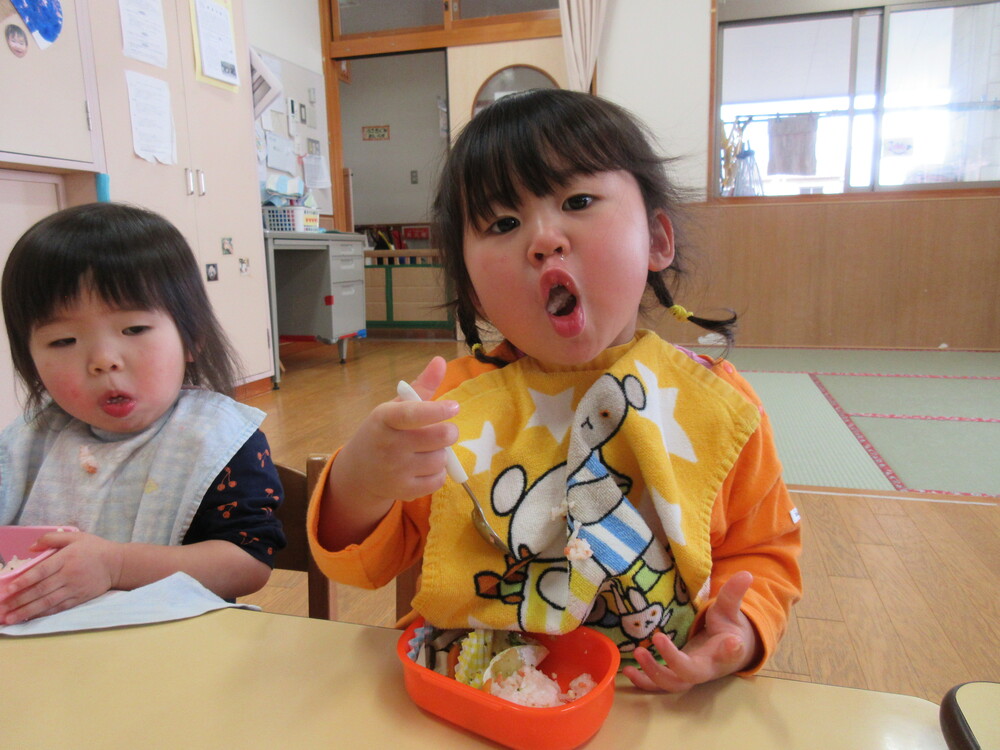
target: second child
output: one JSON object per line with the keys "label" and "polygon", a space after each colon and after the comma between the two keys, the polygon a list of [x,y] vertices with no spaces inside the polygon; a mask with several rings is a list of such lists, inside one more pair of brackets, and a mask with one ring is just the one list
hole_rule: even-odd
{"label": "second child", "polygon": [[261,425],[265,413],[231,399],[236,358],[214,315],[192,251],[178,230],[158,214],[127,205],[100,203],[68,208],[39,221],[19,239],[8,258],[2,281],[3,309],[14,366],[28,394],[25,415],[0,433],[0,525],[73,526],[81,531],[54,531],[39,538],[35,548],[58,551],[0,587],[0,624],[10,624],[68,609],[113,589],[133,589],[183,571],[228,600],[261,589],[269,578],[274,553],[285,546],[284,533],[274,513],[283,493]]}

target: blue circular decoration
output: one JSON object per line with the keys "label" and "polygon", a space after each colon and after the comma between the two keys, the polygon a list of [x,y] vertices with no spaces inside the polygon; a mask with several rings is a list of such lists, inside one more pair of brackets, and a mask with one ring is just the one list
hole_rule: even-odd
{"label": "blue circular decoration", "polygon": [[59,0],[9,0],[17,11],[28,30],[47,42],[51,43],[55,41],[61,32],[63,24],[63,14]]}

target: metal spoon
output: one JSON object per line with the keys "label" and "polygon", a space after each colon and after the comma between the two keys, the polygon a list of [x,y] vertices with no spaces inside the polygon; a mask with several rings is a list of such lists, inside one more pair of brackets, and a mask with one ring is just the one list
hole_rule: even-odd
{"label": "metal spoon", "polygon": [[[468,484],[468,476],[451,447],[446,447],[446,466],[448,475],[455,481],[461,484],[471,500],[474,506],[471,516],[472,523],[480,535],[498,550],[507,555],[511,554],[509,547],[504,541],[491,527],[478,500]],[[415,390],[406,381],[400,381],[397,387],[397,394],[402,400],[411,401],[418,401],[422,400]]]}

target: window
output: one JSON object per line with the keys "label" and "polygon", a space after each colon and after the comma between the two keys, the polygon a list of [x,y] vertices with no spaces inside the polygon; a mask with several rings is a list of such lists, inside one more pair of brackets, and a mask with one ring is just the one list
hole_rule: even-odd
{"label": "window", "polygon": [[977,187],[1000,184],[1000,2],[971,2],[966,4],[896,5],[840,13],[720,24],[719,139],[719,194],[724,195],[784,195],[888,189],[917,189],[921,186]]}
{"label": "window", "polygon": [[457,4],[458,15],[463,19],[479,18],[545,10],[558,10],[559,6],[558,0],[460,0]]}
{"label": "window", "polygon": [[402,2],[395,0],[339,0],[340,30],[342,34],[354,34],[378,32],[415,27],[432,26],[441,26],[443,15],[440,0],[409,0]]}
{"label": "window", "polygon": [[[340,33],[344,35],[372,34],[418,28],[435,27],[440,28],[444,26],[446,16],[449,12],[448,5],[440,0],[338,0]],[[451,15],[455,20],[482,19],[515,14],[534,13],[540,11],[558,11],[559,5],[558,0],[452,0]]]}

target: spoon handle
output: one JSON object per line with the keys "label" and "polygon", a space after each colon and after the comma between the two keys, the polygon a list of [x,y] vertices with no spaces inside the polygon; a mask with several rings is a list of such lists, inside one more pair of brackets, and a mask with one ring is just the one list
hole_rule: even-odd
{"label": "spoon handle", "polygon": [[[449,476],[458,483],[463,485],[468,482],[468,475],[459,461],[453,449],[450,446],[445,448],[446,454],[446,469]],[[409,401],[422,401],[420,397],[410,384],[402,380],[397,384],[397,394],[402,400]]]}

